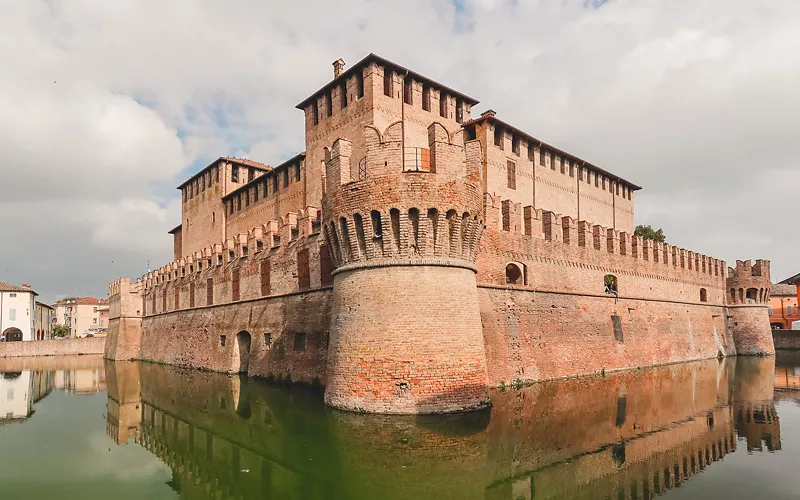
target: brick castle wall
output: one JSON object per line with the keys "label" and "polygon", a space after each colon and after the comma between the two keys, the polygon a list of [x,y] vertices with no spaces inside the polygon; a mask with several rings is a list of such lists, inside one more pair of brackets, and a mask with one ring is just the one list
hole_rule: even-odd
{"label": "brick castle wall", "polygon": [[88,338],[74,338],[53,340],[15,342],[6,342],[0,343],[0,357],[21,357],[44,356],[85,355],[103,354],[106,340],[106,337],[90,337]]}

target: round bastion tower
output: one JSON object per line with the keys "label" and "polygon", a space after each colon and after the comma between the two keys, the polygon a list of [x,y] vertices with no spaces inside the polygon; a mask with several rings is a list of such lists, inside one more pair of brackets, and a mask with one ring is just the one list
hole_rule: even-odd
{"label": "round bastion tower", "polygon": [[775,351],[768,311],[769,297],[771,285],[769,260],[758,260],[752,265],[750,260],[736,262],[736,268],[728,268],[728,275],[726,280],[728,317],[728,327],[731,332],[738,355],[774,355]]}
{"label": "round bastion tower", "polygon": [[452,136],[437,122],[428,127],[428,148],[403,148],[399,121],[382,132],[371,126],[364,127],[364,150],[355,153],[351,141],[339,138],[325,154],[326,191],[323,198],[323,230],[335,266],[325,402],[331,406],[354,411],[403,414],[454,412],[487,406],[489,402],[485,352],[477,294],[475,256],[484,226],[481,199],[480,145],[476,140],[464,144],[461,132]]}

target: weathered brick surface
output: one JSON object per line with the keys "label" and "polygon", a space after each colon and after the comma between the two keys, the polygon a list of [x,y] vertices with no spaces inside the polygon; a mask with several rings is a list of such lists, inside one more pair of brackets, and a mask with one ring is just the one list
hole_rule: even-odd
{"label": "weathered brick surface", "polygon": [[[492,111],[470,121],[472,99],[410,72],[404,100],[404,69],[373,56],[299,105],[305,114],[306,153],[296,157],[302,166],[300,178],[279,176],[280,192],[255,201],[253,186],[228,185],[229,165],[221,161],[220,181],[198,190],[184,204],[183,256],[145,276],[140,285],[142,321],[134,313],[112,317],[107,356],[118,359],[139,357],[188,366],[327,382],[327,402],[348,409],[384,412],[437,412],[479,407],[486,403],[486,387],[516,380],[532,381],[736,354],[768,354],[774,351],[765,306],[769,296],[769,262],[740,262],[729,271],[721,260],[633,235],[633,184],[498,121]],[[223,207],[222,225],[197,234],[201,224]],[[523,276],[509,285],[505,271],[515,265]],[[234,191],[234,213],[217,199]],[[134,291],[111,301],[136,303]],[[605,288],[608,274],[617,291]],[[264,179],[290,167],[279,166]]]}
{"label": "weathered brick surface", "polygon": [[775,349],[800,349],[800,330],[773,330],[772,335]]}
{"label": "weathered brick surface", "polygon": [[0,343],[0,357],[56,356],[75,355],[82,355],[103,354],[106,338],[104,337],[90,337],[88,338],[74,338],[54,340],[16,342],[6,342]]}

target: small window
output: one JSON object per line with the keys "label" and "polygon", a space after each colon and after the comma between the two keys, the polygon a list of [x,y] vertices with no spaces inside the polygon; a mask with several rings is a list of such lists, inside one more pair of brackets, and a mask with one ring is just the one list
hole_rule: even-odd
{"label": "small window", "polygon": [[393,72],[386,68],[384,70],[384,95],[389,97],[393,97]]}
{"label": "small window", "polygon": [[539,158],[539,162],[540,166],[546,166],[546,153],[543,148],[542,150],[541,148]]}
{"label": "small window", "polygon": [[440,116],[446,118],[447,118],[448,114],[448,103],[447,105],[448,96],[442,91],[440,91]]}
{"label": "small window", "polygon": [[462,123],[463,121],[464,108],[463,101],[460,100],[462,99],[457,99],[456,102],[456,120],[458,123]]}
{"label": "small window", "polygon": [[220,344],[223,348],[226,344],[226,335],[220,335]]}
{"label": "small window", "polygon": [[327,94],[326,95],[326,116],[331,118],[333,110],[332,97],[332,90],[329,90]]}
{"label": "small window", "polygon": [[235,165],[231,165],[231,181],[235,183],[239,183],[239,167]]}
{"label": "small window", "polygon": [[476,138],[476,130],[475,125],[469,125],[464,128],[465,134],[465,140],[469,141],[477,139]]}
{"label": "small window", "polygon": [[283,178],[283,187],[286,188],[288,187],[289,183],[289,175],[288,168],[284,170],[282,174]]}
{"label": "small window", "polygon": [[604,278],[604,292],[609,294],[618,295],[618,284],[617,277],[608,273]]}
{"label": "small window", "polygon": [[773,315],[773,308],[774,307],[770,306],[768,308],[768,315]]}
{"label": "small window", "polygon": [[790,305],[789,304],[786,308],[786,314],[790,316],[791,315],[792,315],[794,311],[792,306]]}
{"label": "small window", "polygon": [[304,351],[306,348],[306,333],[301,333],[299,332],[294,334],[293,351]]}
{"label": "small window", "polygon": [[312,116],[313,124],[316,125],[319,123],[319,118],[318,105],[316,99],[317,98],[314,98],[314,102],[312,102]]}
{"label": "small window", "polygon": [[512,137],[512,152],[515,154],[519,155],[520,153],[520,139],[515,133]]}
{"label": "small window", "polygon": [[357,96],[359,99],[364,97],[364,84],[363,75],[361,71],[356,72],[357,88]]}
{"label": "small window", "polygon": [[340,87],[339,92],[340,90],[341,107],[342,109],[346,108],[348,104],[347,87],[346,82],[344,82]]}
{"label": "small window", "polygon": [[515,263],[508,263],[505,270],[506,280],[506,284],[516,285],[520,285],[524,284],[524,278],[523,271],[519,265]]}
{"label": "small window", "polygon": [[9,309],[9,320],[13,321],[16,320],[16,309]]}
{"label": "small window", "polygon": [[423,83],[422,104],[422,108],[426,111],[430,111],[430,96],[431,90],[429,85]]}
{"label": "small window", "polygon": [[515,162],[509,160],[507,163],[507,188],[516,190],[516,167]]}
{"label": "small window", "polygon": [[494,131],[494,145],[500,148],[501,150],[504,149],[504,132],[502,127],[496,125]]}
{"label": "small window", "polygon": [[707,291],[705,288],[701,288],[700,291],[700,301],[703,302],[707,302]]}
{"label": "small window", "polygon": [[403,95],[405,104],[412,105],[413,103],[413,80],[407,77],[403,79],[404,85]]}
{"label": "small window", "polygon": [[299,162],[298,163],[294,165],[295,181],[300,181],[301,179],[301,166]]}
{"label": "small window", "polygon": [[271,341],[272,341],[271,337],[271,333],[267,332],[268,333],[264,333],[264,346],[265,350],[269,350],[271,346]]}

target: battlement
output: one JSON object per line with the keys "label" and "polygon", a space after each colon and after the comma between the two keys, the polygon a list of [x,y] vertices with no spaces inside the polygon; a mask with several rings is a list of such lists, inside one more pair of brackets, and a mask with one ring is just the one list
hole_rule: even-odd
{"label": "battlement", "polygon": [[593,250],[605,254],[623,256],[633,260],[693,271],[698,274],[714,277],[724,277],[725,262],[715,258],[665,243],[650,240],[622,231],[544,210],[536,209],[529,205],[524,207],[517,203],[487,194],[485,198],[487,228],[532,239],[539,239],[567,246]]}
{"label": "battlement", "polygon": [[729,291],[728,302],[732,305],[752,305],[757,304],[764,305],[768,303],[771,289],[770,262],[766,260],[756,260],[754,265],[750,260],[736,260],[736,268],[729,267],[726,284]]}
{"label": "battlement", "polygon": [[770,262],[766,260],[757,259],[753,265],[750,260],[736,260],[736,268],[728,268],[728,278],[734,278],[757,277],[769,276],[770,270]]}

